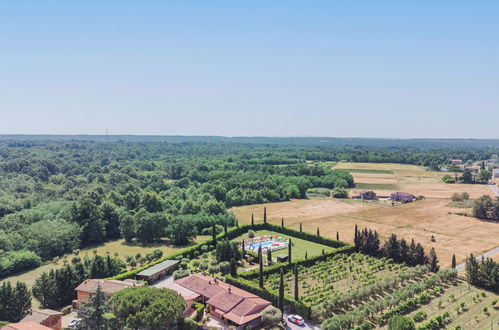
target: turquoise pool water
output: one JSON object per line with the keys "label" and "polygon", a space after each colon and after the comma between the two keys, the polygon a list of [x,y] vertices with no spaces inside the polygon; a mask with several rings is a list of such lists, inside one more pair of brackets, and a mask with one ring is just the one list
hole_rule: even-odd
{"label": "turquoise pool water", "polygon": [[281,242],[273,241],[266,241],[268,242],[258,243],[250,244],[250,248],[257,248],[261,245],[263,250],[264,249],[269,248],[270,246],[274,244],[278,244],[282,246],[282,244]]}

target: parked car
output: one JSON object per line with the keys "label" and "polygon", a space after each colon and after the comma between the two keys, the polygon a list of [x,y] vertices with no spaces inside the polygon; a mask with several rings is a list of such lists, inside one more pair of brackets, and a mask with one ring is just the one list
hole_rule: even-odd
{"label": "parked car", "polygon": [[78,319],[74,319],[68,324],[68,328],[76,328],[76,327],[81,320],[82,319],[76,318]]}
{"label": "parked car", "polygon": [[288,318],[289,321],[297,325],[302,325],[304,324],[304,320],[301,316],[297,315],[289,315]]}

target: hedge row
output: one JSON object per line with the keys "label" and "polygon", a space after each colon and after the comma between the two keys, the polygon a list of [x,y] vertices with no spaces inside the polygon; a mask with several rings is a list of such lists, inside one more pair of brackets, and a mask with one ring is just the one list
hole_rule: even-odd
{"label": "hedge row", "polygon": [[[228,239],[232,240],[248,232],[248,230],[255,230],[253,231],[266,230],[273,231],[290,236],[307,240],[335,248],[346,246],[346,243],[315,235],[275,225],[268,223],[260,223],[252,225],[244,225],[230,228],[227,233]],[[117,275],[107,279],[120,280],[133,278],[140,272],[166,260],[176,259],[180,259],[183,257],[194,258],[195,251],[201,252],[201,247],[204,245],[213,248],[213,241],[211,238],[190,247],[159,259],[143,266]],[[223,232],[217,235],[217,242],[225,237],[225,233]]]}
{"label": "hedge row", "polygon": [[[278,305],[279,295],[277,291],[269,290],[260,288],[255,282],[244,279],[240,277],[234,277],[228,274],[225,278],[225,282],[252,293],[262,298],[272,302],[272,304],[276,306]],[[309,304],[294,300],[291,296],[285,294],[284,299],[284,304],[291,307],[291,311],[304,317],[310,320],[311,314],[311,305]]]}
{"label": "hedge row", "polygon": [[[317,256],[311,257],[307,259],[299,259],[292,262],[276,263],[270,266],[264,268],[263,273],[265,275],[273,274],[274,273],[279,272],[281,268],[285,271],[287,271],[294,268],[295,264],[306,267],[314,264],[320,261],[323,261],[334,255],[341,253],[346,254],[356,252],[353,246],[346,245],[346,246],[341,247]],[[259,269],[255,269],[250,271],[244,272],[237,274],[241,277],[245,279],[256,279],[259,275]]]}

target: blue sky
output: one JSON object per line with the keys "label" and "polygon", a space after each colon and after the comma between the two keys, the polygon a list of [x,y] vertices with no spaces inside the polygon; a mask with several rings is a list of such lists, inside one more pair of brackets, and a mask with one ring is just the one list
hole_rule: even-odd
{"label": "blue sky", "polygon": [[150,134],[173,135],[394,137],[460,137],[499,138],[499,1],[162,1],[37,1],[5,0],[0,2],[0,133],[52,134],[104,134],[107,128],[110,134]]}

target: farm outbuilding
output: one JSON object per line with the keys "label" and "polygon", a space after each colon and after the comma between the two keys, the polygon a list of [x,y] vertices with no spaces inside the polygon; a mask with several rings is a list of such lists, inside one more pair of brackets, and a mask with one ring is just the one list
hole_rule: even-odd
{"label": "farm outbuilding", "polygon": [[168,275],[172,274],[177,267],[180,261],[176,260],[166,260],[161,262],[146,269],[140,272],[136,275],[136,279],[146,281],[149,283],[151,283]]}
{"label": "farm outbuilding", "polygon": [[281,254],[277,255],[277,259],[276,257],[277,262],[284,262],[288,261],[289,255],[287,254]]}
{"label": "farm outbuilding", "polygon": [[403,202],[412,202],[414,199],[414,195],[410,194],[411,193],[400,192],[396,192],[391,194],[390,198],[392,201]]}
{"label": "farm outbuilding", "polygon": [[364,190],[359,192],[359,199],[366,200],[375,200],[376,198],[376,193],[373,191]]}
{"label": "farm outbuilding", "polygon": [[492,174],[494,179],[499,178],[499,169],[493,169],[493,173]]}

